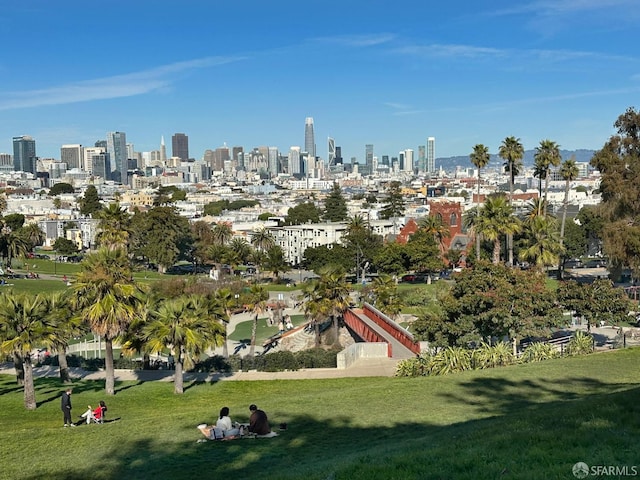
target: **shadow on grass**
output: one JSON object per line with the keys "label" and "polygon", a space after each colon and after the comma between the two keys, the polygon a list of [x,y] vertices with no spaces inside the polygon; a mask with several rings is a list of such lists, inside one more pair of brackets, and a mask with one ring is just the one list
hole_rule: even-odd
{"label": "shadow on grass", "polygon": [[[608,383],[577,376],[556,381],[530,380],[514,381],[502,378],[482,378],[460,383],[460,394],[442,394],[443,403],[450,409],[473,405],[480,414],[470,415],[468,420],[458,421],[436,418],[437,413],[427,405],[416,405],[416,409],[424,412],[424,421],[405,421],[394,417],[393,405],[385,414],[388,421],[374,427],[363,427],[361,419],[338,414],[322,419],[311,413],[307,415],[275,414],[271,420],[274,426],[286,421],[288,428],[273,439],[249,439],[196,443],[202,437],[194,425],[181,427],[184,433],[193,432],[193,440],[176,445],[157,441],[152,437],[102,445],[101,453],[90,468],[52,472],[53,476],[74,480],[124,478],[148,479],[169,478],[305,479],[366,480],[441,478],[572,478],[571,469],[576,462],[584,461],[591,465],[633,465],[637,458],[637,440],[640,430],[638,398],[640,389],[637,385]],[[362,405],[362,417],[368,416],[367,405]]]}

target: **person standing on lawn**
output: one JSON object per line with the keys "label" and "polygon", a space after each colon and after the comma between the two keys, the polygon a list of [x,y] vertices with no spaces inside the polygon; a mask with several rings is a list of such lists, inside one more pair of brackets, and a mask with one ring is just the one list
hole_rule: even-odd
{"label": "person standing on lawn", "polygon": [[64,392],[62,393],[61,402],[61,409],[63,413],[64,419],[64,427],[71,426],[76,426],[72,421],[71,412],[72,407],[71,402],[71,395],[72,391],[70,387]]}

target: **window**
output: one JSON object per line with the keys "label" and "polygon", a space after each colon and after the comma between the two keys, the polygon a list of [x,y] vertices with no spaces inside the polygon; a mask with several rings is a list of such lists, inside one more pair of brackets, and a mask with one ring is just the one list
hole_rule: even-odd
{"label": "window", "polygon": [[457,215],[454,213],[452,213],[450,217],[450,226],[457,226]]}

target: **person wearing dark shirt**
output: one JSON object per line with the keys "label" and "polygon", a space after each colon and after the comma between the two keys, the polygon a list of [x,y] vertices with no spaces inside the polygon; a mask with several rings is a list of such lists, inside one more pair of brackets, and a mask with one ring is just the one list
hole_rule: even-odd
{"label": "person wearing dark shirt", "polygon": [[250,412],[251,412],[249,426],[249,432],[254,433],[258,435],[265,435],[270,434],[271,430],[266,413],[258,408],[255,404],[251,404],[249,408]]}
{"label": "person wearing dark shirt", "polygon": [[61,410],[63,411],[64,421],[64,427],[71,426],[76,426],[72,421],[71,414],[72,405],[71,404],[71,395],[72,391],[69,387],[62,395],[61,400]]}

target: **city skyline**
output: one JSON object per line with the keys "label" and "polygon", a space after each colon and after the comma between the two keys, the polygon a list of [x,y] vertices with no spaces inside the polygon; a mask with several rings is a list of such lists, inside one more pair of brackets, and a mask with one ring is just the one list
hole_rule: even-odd
{"label": "city skyline", "polygon": [[[640,17],[633,0],[573,0],[509,2],[505,0],[437,5],[415,2],[327,2],[304,22],[299,22],[299,5],[289,1],[263,2],[189,2],[189,6],[165,12],[174,2],[136,2],[127,5],[126,22],[117,21],[121,12],[71,0],[61,5],[37,0],[26,6],[15,4],[4,8],[5,24],[0,37],[9,48],[0,63],[4,75],[0,95],[0,152],[12,153],[12,138],[27,135],[37,140],[37,156],[59,158],[62,145],[92,146],[108,132],[124,132],[137,151],[159,150],[159,139],[183,131],[189,138],[189,156],[199,160],[207,149],[239,145],[247,151],[259,146],[275,146],[284,154],[293,146],[305,147],[304,119],[313,118],[316,154],[328,162],[328,137],[334,139],[347,163],[354,156],[361,165],[366,163],[366,145],[373,145],[376,158],[426,145],[428,136],[437,138],[437,157],[468,155],[476,143],[485,143],[493,154],[506,136],[518,136],[527,150],[535,148],[543,138],[553,139],[564,149],[599,149],[614,131],[613,124],[620,113],[633,104],[640,90],[640,63],[633,41]],[[168,35],[179,22],[189,25],[188,35]],[[96,35],[95,24],[109,25],[109,35]],[[29,35],[20,35],[25,20],[30,23]]]}

